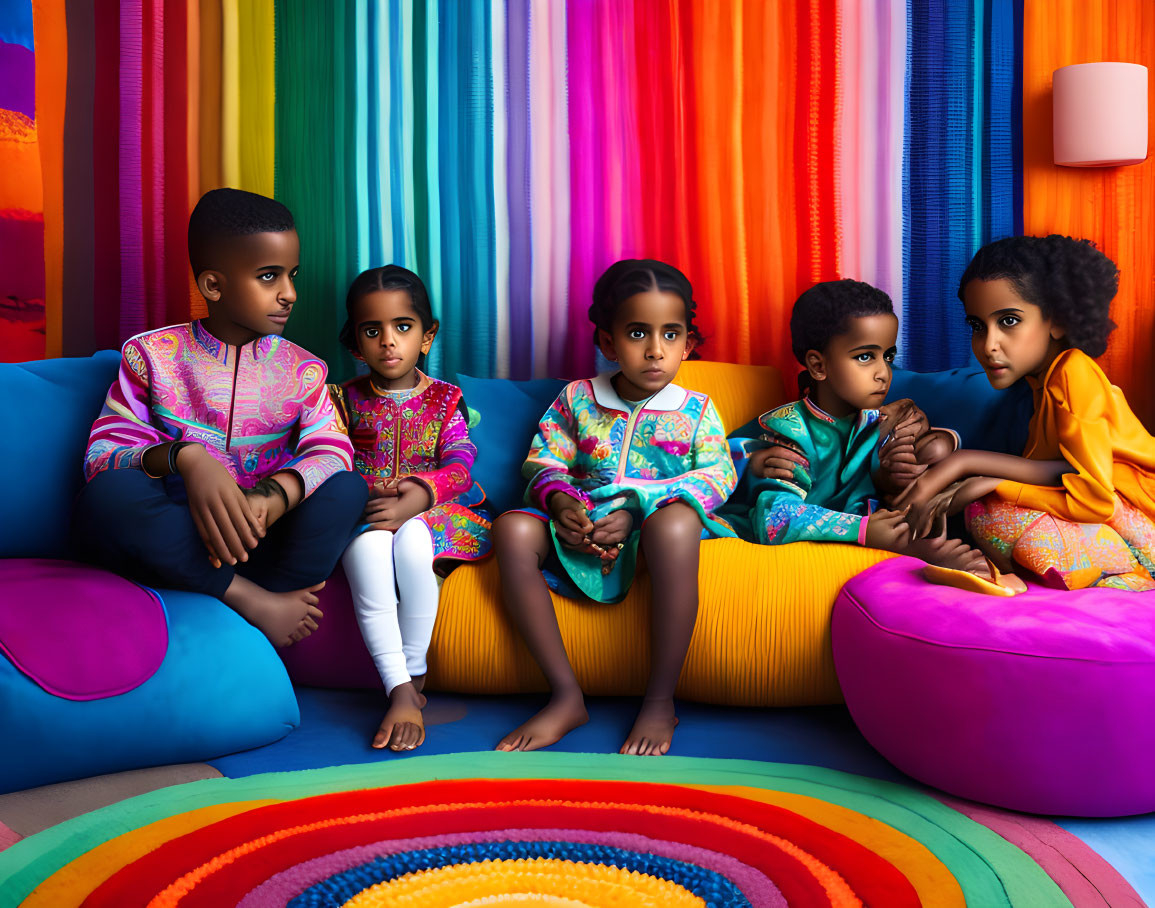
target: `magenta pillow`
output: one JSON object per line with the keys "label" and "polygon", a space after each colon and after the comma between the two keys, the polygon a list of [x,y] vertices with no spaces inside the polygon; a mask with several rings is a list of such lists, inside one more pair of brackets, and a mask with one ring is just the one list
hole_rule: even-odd
{"label": "magenta pillow", "polygon": [[918,780],[962,797],[1024,812],[1086,816],[1115,816],[1155,811],[1155,720],[1155,594],[1102,589],[1058,591],[1031,584],[1025,594],[1005,599],[929,584],[920,575],[922,561],[898,557],[875,565],[848,582],[835,602],[832,620],[833,656],[850,715],[868,741],[898,768]]}
{"label": "magenta pillow", "polygon": [[168,629],[165,608],[154,592],[106,571],[68,561],[20,559],[4,559],[0,561],[0,589],[5,599],[0,609],[0,649],[19,670],[47,692],[71,700],[95,700],[127,693],[145,682],[158,670],[168,648]]}

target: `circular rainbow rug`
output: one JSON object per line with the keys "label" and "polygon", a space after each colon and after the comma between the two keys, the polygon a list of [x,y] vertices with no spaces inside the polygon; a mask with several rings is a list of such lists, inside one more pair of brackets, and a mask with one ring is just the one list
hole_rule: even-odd
{"label": "circular rainbow rug", "polygon": [[77,818],[0,851],[0,903],[33,906],[309,906],[663,906],[984,906],[1142,905],[1137,895],[1109,865],[1080,841],[1048,821],[941,800],[910,787],[810,766],[692,758],[647,758],[557,753],[513,754],[469,753],[197,782],[162,789]]}

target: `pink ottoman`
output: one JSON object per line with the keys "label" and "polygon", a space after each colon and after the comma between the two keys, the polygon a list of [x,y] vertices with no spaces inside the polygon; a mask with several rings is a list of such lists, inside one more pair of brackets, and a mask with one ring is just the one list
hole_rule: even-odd
{"label": "pink ottoman", "polygon": [[1086,816],[1120,816],[1155,811],[1155,594],[1100,589],[1062,593],[1034,585],[1017,598],[990,597],[926,583],[918,574],[923,562],[901,557],[877,564],[848,582],[834,605],[832,624],[833,656],[849,713],[867,740],[898,768],[913,777],[955,795],[1024,812]]}

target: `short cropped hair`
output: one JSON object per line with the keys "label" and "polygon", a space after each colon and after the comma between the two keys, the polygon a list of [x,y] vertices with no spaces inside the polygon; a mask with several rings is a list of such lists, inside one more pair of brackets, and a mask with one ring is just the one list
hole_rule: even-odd
{"label": "short cropped hair", "polygon": [[229,188],[218,188],[205,193],[198,202],[190,216],[188,232],[188,246],[190,262],[195,276],[213,267],[213,260],[220,241],[230,238],[268,232],[282,232],[296,229],[290,209],[278,201],[252,192]]}

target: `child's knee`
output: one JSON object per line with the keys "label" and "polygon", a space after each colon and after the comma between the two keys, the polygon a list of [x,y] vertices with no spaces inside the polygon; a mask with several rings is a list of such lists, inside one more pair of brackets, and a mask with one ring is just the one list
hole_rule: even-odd
{"label": "child's knee", "polygon": [[368,486],[359,473],[351,471],[341,471],[332,475],[313,491],[311,497],[330,502],[336,507],[361,515],[368,501]]}
{"label": "child's knee", "polygon": [[140,506],[142,500],[155,493],[159,481],[149,477],[140,470],[130,469],[107,469],[92,477],[84,486],[76,501],[73,512],[74,522],[81,522],[92,528],[99,526],[114,528],[127,521],[137,524],[145,515]]}
{"label": "child's knee", "polygon": [[703,525],[697,512],[689,505],[679,500],[656,510],[644,523],[642,529],[643,542],[651,538],[659,539],[664,543],[700,541]]}
{"label": "child's knee", "polygon": [[417,560],[425,561],[432,565],[433,555],[432,537],[425,523],[421,519],[414,518],[409,520],[393,533],[393,548],[395,557],[399,560],[403,560],[411,563]]}
{"label": "child's knee", "polygon": [[536,559],[535,566],[543,559],[548,545],[548,529],[546,523],[531,515],[518,512],[509,512],[498,517],[492,527],[492,536],[495,552],[499,560],[508,565],[510,558],[529,557]]}

